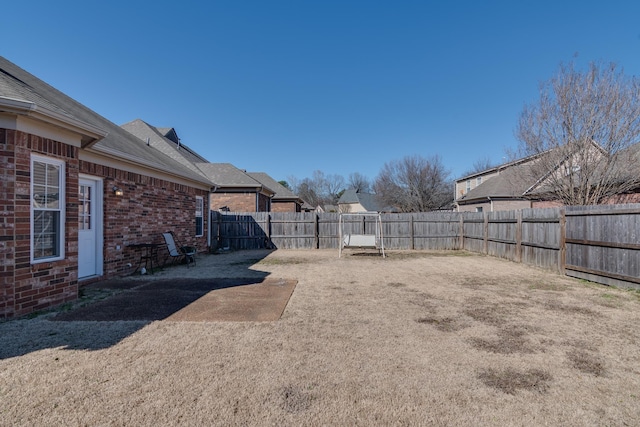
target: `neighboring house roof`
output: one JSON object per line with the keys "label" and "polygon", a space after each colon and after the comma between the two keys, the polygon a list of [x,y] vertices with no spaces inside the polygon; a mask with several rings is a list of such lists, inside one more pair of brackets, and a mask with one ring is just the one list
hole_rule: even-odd
{"label": "neighboring house roof", "polygon": [[154,148],[197,173],[201,175],[205,178],[208,178],[196,164],[208,161],[201,156],[187,146],[179,142],[177,134],[173,128],[156,128],[139,119],[137,119],[120,126],[124,129],[147,143]]}
{"label": "neighboring house roof", "polygon": [[247,190],[263,191],[269,194],[274,194],[275,192],[253,178],[244,171],[239,169],[230,163],[202,163],[195,164],[205,175],[215,183],[218,191],[233,190]]}
{"label": "neighboring house roof", "polygon": [[474,200],[486,199],[491,197],[498,198],[522,198],[537,182],[533,175],[530,165],[526,163],[519,163],[503,169],[495,176],[487,180],[457,199],[458,202],[468,202]]}
{"label": "neighboring house roof", "polygon": [[359,204],[363,206],[366,211],[377,212],[382,210],[378,202],[375,194],[363,193],[353,189],[345,190],[341,196],[338,202],[339,205],[346,204]]}
{"label": "neighboring house roof", "polygon": [[[460,178],[455,182],[460,183],[478,177],[488,177],[483,182],[460,197],[455,201],[459,204],[471,204],[482,200],[497,199],[511,199],[515,200],[530,199],[546,199],[549,195],[548,178],[561,169],[565,161],[575,154],[563,146],[552,149],[545,152],[526,157]],[[549,159],[556,163],[555,170],[545,171],[535,166],[537,161],[542,161],[544,165],[549,164]],[[622,162],[623,168],[627,168],[629,163],[634,164],[635,157],[629,156],[626,162]],[[590,141],[594,148],[605,154],[603,149],[594,141]],[[636,149],[633,145],[630,150]]]}
{"label": "neighboring house roof", "polygon": [[0,56],[0,99],[6,101],[11,100],[32,103],[31,111],[35,112],[39,110],[53,114],[72,122],[83,124],[95,130],[97,142],[89,141],[83,142],[83,147],[115,159],[122,162],[145,166],[167,174],[176,176],[208,185],[208,180],[198,173],[171,158],[158,150],[148,146],[140,139],[29,73]]}
{"label": "neighboring house roof", "polygon": [[270,176],[263,172],[249,172],[248,175],[254,179],[261,183],[268,188],[273,190],[275,193],[272,200],[285,202],[286,201],[292,201],[301,204],[304,202],[300,198],[289,189],[285,187]]}
{"label": "neighboring house roof", "polygon": [[329,213],[334,212],[339,212],[339,210],[338,206],[330,204],[326,204],[324,205],[318,205],[315,209],[316,211],[321,212]]}

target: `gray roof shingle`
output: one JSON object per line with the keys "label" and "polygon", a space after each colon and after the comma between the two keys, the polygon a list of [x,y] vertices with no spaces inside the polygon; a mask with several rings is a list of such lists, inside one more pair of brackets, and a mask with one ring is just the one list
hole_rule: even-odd
{"label": "gray roof shingle", "polygon": [[344,191],[339,200],[337,204],[348,204],[359,203],[368,211],[373,212],[377,212],[381,210],[381,207],[378,202],[377,198],[375,194],[365,193],[358,192],[358,191],[353,189],[349,189]]}
{"label": "gray roof shingle", "polygon": [[247,174],[253,178],[261,183],[266,187],[274,191],[275,193],[273,199],[283,201],[287,200],[296,201],[302,204],[302,199],[301,199],[289,189],[285,187],[278,182],[266,173],[262,172],[251,172]]}
{"label": "gray roof shingle", "polygon": [[262,184],[254,179],[245,172],[241,170],[229,163],[214,163],[202,162],[195,165],[212,181],[219,187],[234,188],[246,188],[259,189],[263,187]]}

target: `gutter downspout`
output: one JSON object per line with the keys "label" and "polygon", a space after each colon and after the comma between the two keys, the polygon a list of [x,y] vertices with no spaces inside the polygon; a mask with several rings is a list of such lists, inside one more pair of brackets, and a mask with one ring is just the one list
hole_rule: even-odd
{"label": "gutter downspout", "polygon": [[490,212],[493,212],[494,210],[493,199],[492,201],[491,197],[488,197],[488,199],[490,203]]}

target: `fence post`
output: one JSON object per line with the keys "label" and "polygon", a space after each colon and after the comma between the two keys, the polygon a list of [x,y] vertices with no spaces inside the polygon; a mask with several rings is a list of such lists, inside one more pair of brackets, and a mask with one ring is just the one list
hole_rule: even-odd
{"label": "fence post", "polygon": [[459,219],[459,248],[460,250],[464,250],[464,217],[462,213],[458,211]]}
{"label": "fence post", "polygon": [[561,274],[565,274],[566,258],[566,212],[564,207],[560,209],[560,241],[559,245],[560,247],[558,257],[558,266]]}
{"label": "fence post", "polygon": [[315,249],[319,249],[319,214],[317,213],[315,213],[314,218],[315,226],[314,224],[315,244]]}
{"label": "fence post", "polygon": [[272,247],[271,236],[271,214],[267,212],[266,218],[266,222],[265,226],[266,230],[266,236],[267,240],[266,244],[266,248],[269,249]]}
{"label": "fence post", "polygon": [[483,231],[483,251],[486,256],[488,253],[488,223],[489,225],[488,216],[488,212],[484,212],[483,214],[484,218]]}
{"label": "fence post", "polygon": [[410,249],[413,250],[415,249],[415,242],[414,221],[414,217],[412,212],[410,215]]}
{"label": "fence post", "polygon": [[522,263],[522,209],[516,211],[516,237],[515,235],[516,241],[516,258],[517,262]]}

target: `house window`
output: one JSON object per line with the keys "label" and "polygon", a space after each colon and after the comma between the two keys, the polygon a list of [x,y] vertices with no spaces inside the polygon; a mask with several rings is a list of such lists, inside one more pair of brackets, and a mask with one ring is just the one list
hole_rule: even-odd
{"label": "house window", "polygon": [[65,184],[64,179],[65,175],[64,162],[62,161],[33,155],[31,161],[31,261],[35,263],[64,259],[64,248]]}
{"label": "house window", "polygon": [[477,177],[476,180],[476,187],[480,185],[482,182],[482,177]]}
{"label": "house window", "polygon": [[471,180],[467,180],[466,183],[466,192],[469,192],[471,188]]}
{"label": "house window", "polygon": [[203,215],[204,207],[203,198],[199,196],[196,196],[196,208],[195,212],[196,228],[196,232],[195,234],[197,238],[203,235]]}
{"label": "house window", "polygon": [[476,207],[475,210],[477,212],[483,212],[483,207]]}

